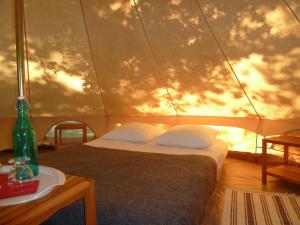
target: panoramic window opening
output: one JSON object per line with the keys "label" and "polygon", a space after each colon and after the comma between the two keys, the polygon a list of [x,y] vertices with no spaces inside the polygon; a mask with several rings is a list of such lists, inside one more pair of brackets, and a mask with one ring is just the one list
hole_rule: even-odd
{"label": "panoramic window opening", "polygon": [[66,145],[84,143],[88,141],[93,140],[96,136],[93,130],[86,125],[86,124],[79,121],[67,120],[66,121],[62,121],[54,125],[50,128],[46,134],[46,138],[49,142],[49,143],[57,148],[58,147]]}

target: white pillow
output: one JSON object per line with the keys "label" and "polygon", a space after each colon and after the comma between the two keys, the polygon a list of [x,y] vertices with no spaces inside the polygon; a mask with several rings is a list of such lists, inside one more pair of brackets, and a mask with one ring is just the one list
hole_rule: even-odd
{"label": "white pillow", "polygon": [[210,146],[214,141],[218,133],[218,131],[209,127],[205,126],[197,125],[178,125],[180,126],[175,126],[171,128],[165,133],[163,134],[155,140],[155,143],[161,145],[180,147],[195,148],[206,148]]}
{"label": "white pillow", "polygon": [[135,122],[137,123],[127,123],[123,125],[120,127],[116,128],[105,134],[100,138],[106,139],[115,140],[129,141],[134,142],[145,142],[150,140],[162,134],[163,130],[159,128],[149,124],[143,123],[139,123]]}

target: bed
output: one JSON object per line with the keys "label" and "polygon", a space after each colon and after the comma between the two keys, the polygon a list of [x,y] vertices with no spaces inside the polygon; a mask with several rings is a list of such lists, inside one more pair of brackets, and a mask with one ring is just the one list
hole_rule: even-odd
{"label": "bed", "polygon": [[[146,225],[150,224],[165,225],[199,225],[205,216],[205,209],[206,203],[215,186],[218,176],[227,153],[227,146],[223,141],[216,139],[209,148],[199,150],[158,145],[151,141],[144,143],[134,143],[125,141],[107,140],[99,138],[83,145],[68,147],[40,157],[40,164],[51,166],[70,174],[92,178],[96,180],[97,220],[99,224],[108,225],[123,225],[135,224]],[[84,224],[82,201],[76,203],[60,211],[50,218],[45,224]]]}

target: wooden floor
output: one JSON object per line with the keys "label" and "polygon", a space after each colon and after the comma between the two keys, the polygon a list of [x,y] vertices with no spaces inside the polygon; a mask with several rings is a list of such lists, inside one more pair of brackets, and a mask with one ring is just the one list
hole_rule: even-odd
{"label": "wooden floor", "polygon": [[267,176],[267,185],[262,185],[261,180],[261,168],[260,164],[253,163],[242,160],[230,158],[226,158],[224,165],[219,181],[218,186],[223,187],[233,187],[246,189],[276,192],[293,193],[300,194],[300,186],[283,181],[282,181],[274,177]]}
{"label": "wooden floor", "polygon": [[214,192],[209,201],[207,211],[206,219],[202,225],[219,225],[221,221],[221,218],[223,210],[225,188],[236,188],[245,190],[256,191],[278,192],[285,193],[291,193],[300,195],[300,185],[293,184],[277,179],[278,178],[267,176],[267,184],[263,185],[261,182],[261,165],[238,159],[231,158],[227,158],[225,162],[220,175],[219,180]]}
{"label": "wooden floor", "polygon": [[[216,188],[209,201],[208,205],[206,218],[202,225],[216,225],[220,224],[223,208],[224,191],[226,187],[233,188],[237,188],[245,190],[253,190],[273,192],[292,193],[300,195],[300,186],[286,182],[280,180],[276,178],[268,176],[266,185],[262,185],[261,180],[261,165],[238,159],[231,158],[227,158],[222,169]],[[11,158],[11,153],[5,152],[0,152],[0,163],[6,163],[9,158]],[[51,154],[51,150],[44,150],[39,152],[39,154]]]}

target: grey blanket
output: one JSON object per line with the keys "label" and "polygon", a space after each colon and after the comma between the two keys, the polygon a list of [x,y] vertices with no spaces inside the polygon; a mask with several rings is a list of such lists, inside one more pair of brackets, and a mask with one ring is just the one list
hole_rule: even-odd
{"label": "grey blanket", "polygon": [[[97,218],[98,224],[106,225],[199,225],[205,216],[205,206],[208,199],[214,188],[216,181],[217,167],[215,161],[209,157],[205,156],[184,155],[171,155],[152,153],[146,153],[98,148],[83,145],[74,147],[58,150],[50,154],[44,155],[39,158],[41,165],[46,165],[57,168],[68,174],[89,177],[96,180],[96,192]],[[50,218],[45,224],[62,224],[66,225],[71,224],[77,225],[84,224],[83,207],[81,202],[78,202],[60,211]]]}

